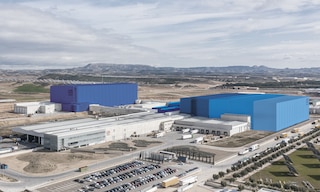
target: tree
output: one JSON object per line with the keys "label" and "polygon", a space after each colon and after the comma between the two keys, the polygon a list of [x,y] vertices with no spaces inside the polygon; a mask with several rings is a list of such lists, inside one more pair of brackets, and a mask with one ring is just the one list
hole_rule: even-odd
{"label": "tree", "polygon": [[227,185],[226,181],[221,181],[221,183],[220,183],[222,187],[225,187]]}
{"label": "tree", "polygon": [[220,177],[224,177],[225,173],[222,171],[221,171],[218,173]]}
{"label": "tree", "polygon": [[230,183],[232,183],[236,181],[236,179],[235,178],[231,178],[229,179]]}
{"label": "tree", "polygon": [[239,173],[235,173],[231,176],[234,178],[240,177],[240,174]]}
{"label": "tree", "polygon": [[242,185],[238,185],[238,187],[239,191],[240,191],[244,190],[244,186]]}
{"label": "tree", "polygon": [[219,179],[219,175],[215,174],[212,175],[214,176],[212,176],[214,180],[215,180]]}

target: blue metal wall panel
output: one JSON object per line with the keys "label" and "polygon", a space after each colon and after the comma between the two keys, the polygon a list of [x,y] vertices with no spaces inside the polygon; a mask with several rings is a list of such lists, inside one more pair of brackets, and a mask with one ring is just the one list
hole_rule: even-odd
{"label": "blue metal wall panel", "polygon": [[168,102],[167,105],[169,107],[176,106],[180,106],[180,102]]}
{"label": "blue metal wall panel", "polygon": [[276,120],[277,118],[276,131],[278,131],[284,129],[307,120],[309,119],[309,98],[305,97],[296,98],[288,96],[284,98],[287,100],[285,101],[284,101],[276,103]]}
{"label": "blue metal wall panel", "polygon": [[191,102],[192,98],[191,97],[189,98],[181,98],[180,101],[180,112],[182,113],[191,114]]}
{"label": "blue metal wall panel", "polygon": [[[204,106],[205,101],[203,100],[207,100],[207,104],[208,104],[210,99],[215,99],[219,98],[235,96],[241,94],[235,93],[225,93],[221,94],[207,95],[194,97],[182,98],[180,100],[180,112],[197,116],[201,116],[208,117],[210,113],[208,111],[212,109],[208,106]],[[197,104],[199,100],[202,100],[198,103],[201,103],[199,107],[198,104]]]}
{"label": "blue metal wall panel", "polygon": [[275,103],[273,99],[267,99],[263,100],[259,100],[254,102],[254,113],[252,119],[252,125],[251,125],[253,130],[257,130],[275,132],[276,130],[276,107]]}
{"label": "blue metal wall panel", "polygon": [[200,116],[211,118],[220,118],[221,114],[228,113],[250,115],[251,117],[251,127],[253,130],[278,131],[309,119],[309,101],[308,97],[290,96],[279,94],[219,94],[215,95],[208,95],[181,99],[180,108],[180,112]]}
{"label": "blue metal wall panel", "polygon": [[162,113],[174,111],[178,111],[179,110],[179,106],[174,106],[168,107],[166,106],[158,109],[158,113]]}
{"label": "blue metal wall panel", "polygon": [[50,100],[51,102],[62,103],[76,103],[76,95],[75,86],[73,85],[55,85],[50,87]]}
{"label": "blue metal wall panel", "polygon": [[87,110],[89,104],[98,104],[106,106],[116,106],[129,104],[133,104],[137,99],[137,92],[138,88],[137,84],[129,83],[116,83],[114,84],[95,84],[73,85],[67,85],[51,86],[50,101],[64,104],[61,110],[68,111],[73,111],[78,112]]}
{"label": "blue metal wall panel", "polygon": [[110,106],[116,106],[128,104],[133,104],[137,98],[137,84],[101,84],[97,85],[82,85],[77,87],[77,103],[90,102],[90,103],[94,102],[101,105]]}
{"label": "blue metal wall panel", "polygon": [[238,95],[234,95],[232,96],[213,99],[210,102],[210,108],[211,108],[209,116],[211,118],[220,118],[221,114],[228,113],[243,114],[248,115],[252,114],[252,109],[250,105],[250,97],[254,97],[256,95],[250,95],[240,94]]}
{"label": "blue metal wall panel", "polygon": [[82,104],[74,103],[66,103],[62,104],[62,111],[75,112],[87,111],[88,109],[89,103],[80,103]]}
{"label": "blue metal wall panel", "polygon": [[276,132],[307,120],[309,119],[309,101],[308,97],[292,96],[284,96],[270,99],[262,100],[258,102],[255,102],[254,113],[254,117],[255,121],[253,126],[255,130],[259,130],[270,131]]}
{"label": "blue metal wall panel", "polygon": [[207,99],[198,99],[200,98],[196,99],[195,110],[193,111],[193,115],[197,116],[208,117],[209,113],[209,100]]}

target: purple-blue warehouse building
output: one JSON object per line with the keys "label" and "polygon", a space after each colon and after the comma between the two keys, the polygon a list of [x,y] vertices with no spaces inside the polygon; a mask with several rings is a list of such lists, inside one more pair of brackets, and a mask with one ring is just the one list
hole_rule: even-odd
{"label": "purple-blue warehouse building", "polygon": [[138,94],[138,87],[136,83],[115,83],[111,84],[86,84],[64,85],[57,85],[51,86],[50,91],[50,101],[53,102],[62,104],[62,111],[79,112],[88,110],[89,104],[97,104],[105,106],[118,106],[122,105],[133,104],[137,100]]}
{"label": "purple-blue warehouse building", "polygon": [[196,116],[200,116],[210,118],[220,118],[220,115],[225,113],[251,115],[251,126],[252,130],[259,130],[276,132],[307,120],[309,119],[309,98],[305,96],[293,96],[278,94],[252,94],[230,93],[223,94],[219,94],[202,96],[183,98],[180,99],[180,112]]}

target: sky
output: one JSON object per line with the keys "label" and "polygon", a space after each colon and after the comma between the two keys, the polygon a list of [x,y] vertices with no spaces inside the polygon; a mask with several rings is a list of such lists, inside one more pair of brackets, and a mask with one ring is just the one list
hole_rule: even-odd
{"label": "sky", "polygon": [[90,63],[142,64],[160,67],[217,67],[245,65],[249,66],[260,65],[276,68],[320,67],[320,0],[0,0],[0,69],[44,69],[80,67]]}

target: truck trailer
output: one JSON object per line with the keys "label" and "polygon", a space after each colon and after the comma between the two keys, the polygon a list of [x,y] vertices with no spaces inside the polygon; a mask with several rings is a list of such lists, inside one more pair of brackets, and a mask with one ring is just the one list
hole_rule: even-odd
{"label": "truck trailer", "polygon": [[198,177],[196,176],[191,176],[189,177],[180,179],[179,184],[181,186],[182,186],[195,183],[196,181],[197,183]]}
{"label": "truck trailer", "polygon": [[166,188],[172,186],[173,186],[179,183],[179,178],[175,176],[170,178],[169,178],[163,181],[162,180],[161,186],[162,184],[162,187]]}
{"label": "truck trailer", "polygon": [[258,150],[256,149],[259,149],[260,146],[258,145],[260,144],[254,144],[250,146],[249,149],[250,153],[252,151]]}
{"label": "truck trailer", "polygon": [[191,185],[185,185],[180,187],[175,191],[180,192],[182,192],[187,191],[187,190],[192,188],[193,186],[193,184],[189,184]]}
{"label": "truck trailer", "polygon": [[190,131],[191,134],[195,134],[199,132],[199,130],[197,129],[193,130]]}
{"label": "truck trailer", "polygon": [[245,148],[247,149],[245,149],[242,151],[238,152],[238,155],[243,155],[249,152],[249,149]]}
{"label": "truck trailer", "polygon": [[194,143],[198,143],[202,142],[204,138],[202,137],[197,137],[196,139],[195,137]]}
{"label": "truck trailer", "polygon": [[160,132],[155,134],[155,138],[159,138],[164,136],[165,134],[165,132]]}
{"label": "truck trailer", "polygon": [[184,128],[186,129],[182,129],[182,133],[187,133],[191,130],[188,128]]}
{"label": "truck trailer", "polygon": [[192,135],[190,134],[185,134],[187,135],[182,135],[181,138],[183,140],[187,139],[191,139],[192,137]]}

